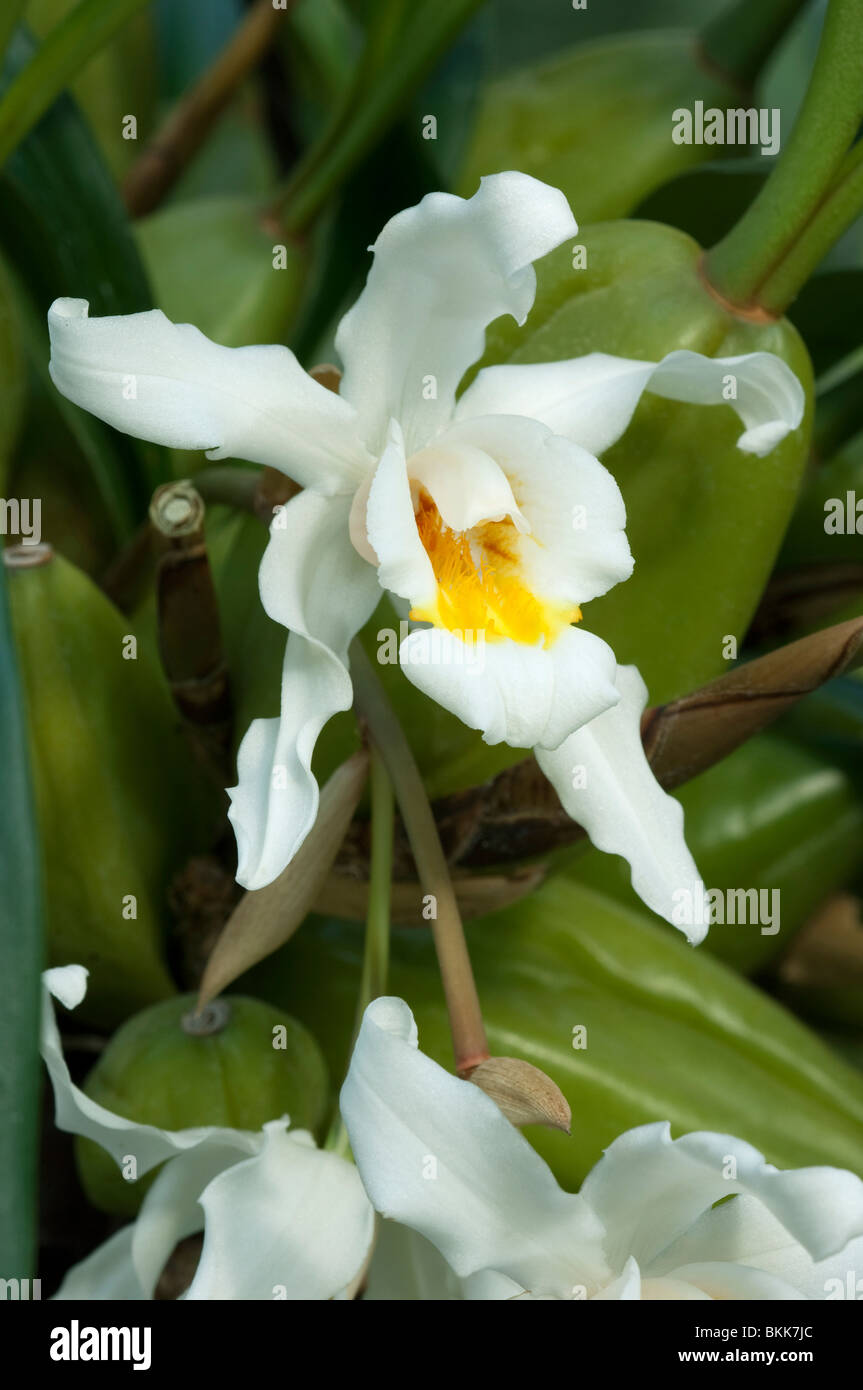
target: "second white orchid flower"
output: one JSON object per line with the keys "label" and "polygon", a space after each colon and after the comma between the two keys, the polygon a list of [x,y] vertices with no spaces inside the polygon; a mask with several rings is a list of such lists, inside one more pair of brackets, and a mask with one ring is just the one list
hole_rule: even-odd
{"label": "second white orchid flower", "polygon": [[[304,488],[275,519],[259,579],[266,612],[290,631],[282,678],[281,718],[254,720],[241,746],[231,812],[239,850],[238,880],[250,890],[267,885],[287,866],[316,819],[319,792],[310,767],[316,740],[326,720],[352,703],[347,645],[377,607],[382,588],[406,600],[418,626],[403,642],[399,658],[407,678],[487,740],[532,749],[567,809],[600,849],[628,859],[635,889],[649,906],[671,921],[677,891],[699,903],[700,876],[684,842],[681,806],[658,786],[642,753],[638,727],[647,692],[635,667],[619,667],[609,645],[580,626],[581,606],[630,576],[633,563],[626,537],[624,503],[614,478],[594,457],[622,435],[644,390],[681,401],[722,404],[724,379],[733,374],[743,450],[764,455],[801,422],[804,401],[800,384],[785,363],[765,352],[718,360],[679,350],[656,364],[595,354],[567,361],[486,368],[457,400],[459,381],[483,351],[486,325],[505,313],[523,323],[535,298],[533,262],[576,233],[576,222],[562,193],[514,171],[489,177],[470,200],[438,192],[393,218],[379,236],[366,288],[339,327],[336,342],[345,367],[339,396],[313,381],[284,346],[222,349],[189,325],[173,325],[160,311],[90,321],[85,300],[58,299],[49,311],[53,381],[66,396],[127,433],[174,447],[206,450],[212,459],[234,456],[280,468]],[[698,908],[686,928],[693,941],[705,934]],[[471,659],[482,637],[483,671]]]}
{"label": "second white orchid flower", "polygon": [[362,1180],[377,1210],[430,1240],[461,1279],[473,1281],[472,1297],[593,1300],[830,1299],[856,1282],[863,1259],[863,1182],[849,1171],[826,1166],[779,1171],[748,1143],[727,1134],[691,1133],[672,1141],[668,1123],[644,1124],[617,1137],[584,1180],[579,1194],[565,1193],[542,1158],[478,1086],[453,1076],[419,1050],[416,1024],[406,1003],[397,998],[379,998],[367,1008],[341,1095],[341,1108]]}
{"label": "second white orchid flower", "polygon": [[119,1230],[67,1274],[56,1297],[63,1299],[151,1299],[166,1262],[181,1239],[204,1230],[203,1250],[192,1283],[184,1296],[190,1300],[327,1299],[345,1296],[366,1268],[374,1237],[374,1215],[354,1164],[337,1155],[317,1148],[310,1132],[288,1129],[288,1117],[275,1117],[256,1133],[221,1127],[202,1127],[171,1131],[129,1120],[94,1102],[72,1082],[62,1050],[51,996],[73,1010],[86,993],[87,970],[79,965],[67,965],[44,972],[41,1050],[54,1088],[57,1128],[95,1140],[121,1167],[133,1156],[138,1178],[162,1165],[135,1221]]}

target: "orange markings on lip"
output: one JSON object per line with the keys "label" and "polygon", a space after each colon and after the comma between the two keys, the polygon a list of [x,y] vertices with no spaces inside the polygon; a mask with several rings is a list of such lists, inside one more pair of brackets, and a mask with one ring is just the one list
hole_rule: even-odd
{"label": "orange markings on lip", "polygon": [[431,563],[438,589],[433,605],[412,610],[411,617],[457,632],[483,633],[488,640],[509,639],[528,645],[552,642],[566,625],[581,618],[580,609],[542,602],[525,586],[519,571],[518,530],[509,518],[481,523],[466,532],[455,532],[445,525],[434,502],[426,490],[420,488],[415,516],[419,535]]}

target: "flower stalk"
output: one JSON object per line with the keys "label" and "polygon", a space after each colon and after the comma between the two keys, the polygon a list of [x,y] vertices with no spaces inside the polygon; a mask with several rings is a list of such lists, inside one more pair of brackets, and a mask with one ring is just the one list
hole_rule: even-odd
{"label": "flower stalk", "polygon": [[203,529],[205,509],[201,496],[188,481],[160,486],[154,495],[149,512],[159,551],[156,574],[159,653],[176,704],[207,761],[223,775],[230,772],[230,747],[233,709],[228,674],[223,655],[218,608]]}
{"label": "flower stalk", "polygon": [[432,902],[431,926],[450,1022],[457,1073],[464,1076],[489,1056],[484,1024],[456,897],[433,815],[418,768],[406,738],[361,645],[355,639],[350,648],[351,675],[354,685],[356,711],[366,726],[391,781],[411,845],[423,889]]}
{"label": "flower stalk", "polygon": [[373,745],[370,762],[371,823],[370,873],[364,959],[355,1030],[357,1035],[367,1004],[385,992],[388,973],[391,913],[390,908],[393,849],[394,805],[393,789],[379,750]]}
{"label": "flower stalk", "polygon": [[123,196],[130,217],[142,217],[159,206],[202,145],[243,81],[254,71],[275,39],[278,23],[287,11],[274,8],[270,0],[258,0],[211,66],[177,104],[131,168],[124,181]]}
{"label": "flower stalk", "polygon": [[807,93],[788,145],[763,189],[738,223],[706,256],[703,269],[708,286],[738,311],[780,316],[814,266],[859,211],[863,201],[863,180],[845,178],[846,159],[863,117],[863,27],[860,0],[831,0]]}

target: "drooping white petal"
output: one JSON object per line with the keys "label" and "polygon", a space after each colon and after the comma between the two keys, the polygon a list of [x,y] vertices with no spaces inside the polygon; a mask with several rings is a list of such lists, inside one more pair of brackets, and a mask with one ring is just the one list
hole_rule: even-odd
{"label": "drooping white petal", "polygon": [[69,1007],[75,1007],[85,995],[87,970],[77,964],[48,970],[44,974],[41,1051],[52,1082],[55,1098],[55,1123],[59,1129],[90,1138],[108,1152],[120,1164],[127,1155],[135,1156],[138,1176],[142,1176],[167,1158],[200,1145],[221,1142],[235,1133],[215,1126],[169,1131],[120,1117],[93,1101],[72,1082],[64,1057],[51,998],[52,993]]}
{"label": "drooping white petal", "polygon": [[516,748],[553,747],[567,739],[571,731],[610,708],[619,698],[614,682],[616,662],[612,649],[592,632],[568,626],[550,646],[530,646],[507,639],[485,640],[481,634],[463,636],[443,628],[424,628],[413,631],[400,646],[401,669],[414,685],[470,726],[482,731],[484,741],[490,744],[504,742]]}
{"label": "drooping white petal", "polygon": [[761,352],[725,358],[712,358],[681,349],[654,363],[594,353],[561,362],[494,366],[483,369],[458,402],[456,418],[500,413],[525,415],[541,421],[595,454],[600,454],[623,434],[645,389],[670,399],[706,405],[730,404],[746,428],[736,443],[742,451],[764,456],[801,423],[805,405],[804,392],[796,376],[784,362],[773,354]]}
{"label": "drooping white petal", "polygon": [[601,1248],[602,1230],[578,1196],[564,1193],[543,1161],[487,1095],[470,1083],[456,1078],[418,1051],[416,1025],[404,1001],[381,997],[367,1008],[341,1095],[341,1108],[360,1173],[370,1198],[380,1212],[419,1231],[436,1245],[456,1273],[464,1277],[484,1269],[497,1270],[531,1291],[566,1296],[574,1284],[600,1285],[606,1274]]}
{"label": "drooping white petal", "polygon": [[446,193],[430,193],[415,207],[399,213],[386,224],[373,248],[375,258],[363,293],[339,326],[335,342],[345,367],[340,393],[359,411],[363,438],[374,453],[380,452],[390,417],[402,422],[409,454],[428,443],[451,416],[456,388],[466,368],[482,354],[486,325],[505,313],[523,323],[534,301],[536,282],[533,263],[578,230],[563,193],[521,173],[508,172],[484,178],[477,193],[469,201]]}
{"label": "drooping white petal", "polygon": [[[541,601],[575,605],[586,603],[631,576],[633,561],[625,532],[626,510],[618,485],[610,472],[582,447],[535,420],[509,413],[460,420],[442,434],[437,447],[455,452],[478,449],[493,458],[510,485],[524,523],[510,541],[522,583]],[[476,484],[466,460],[461,469],[464,491],[469,494]],[[477,488],[479,504],[486,500]]]}
{"label": "drooping white petal", "polygon": [[204,1213],[200,1203],[201,1195],[212,1179],[229,1167],[254,1155],[262,1146],[264,1135],[230,1131],[223,1138],[177,1156],[167,1163],[146,1194],[133,1229],[131,1257],[144,1297],[151,1298],[163,1269],[178,1242],[202,1229],[204,1225]]}
{"label": "drooping white petal", "polygon": [[208,1299],[255,1300],[313,1300],[334,1298],[356,1276],[367,1258],[373,1236],[374,1214],[354,1165],[332,1153],[317,1149],[307,1132],[285,1132],[284,1121],[265,1125],[265,1141],[259,1154],[228,1169],[209,1183],[201,1198],[206,1220],[202,1255],[187,1298],[192,1301]]}
{"label": "drooping white petal", "polygon": [[815,1261],[801,1243],[790,1234],[785,1225],[754,1196],[744,1193],[706,1211],[676,1240],[653,1261],[650,1272],[660,1276],[683,1268],[712,1264],[758,1270],[794,1289],[798,1297],[820,1300],[829,1298],[856,1299],[863,1293],[863,1236],[854,1237],[834,1254]]}
{"label": "drooping white petal", "polygon": [[239,860],[237,879],[247,889],[263,888],[281,873],[311,829],[317,813],[319,790],[311,771],[312,754],[321,729],[332,715],[351,706],[352,688],[347,666],[347,644],[375,609],[381,595],[375,570],[357,554],[348,537],[349,498],[325,499],[308,490],[291,500],[274,520],[260,572],[261,597],[268,614],[290,630],[283,667],[280,718],[256,719],[245,735],[238,754],[238,785],[230,790],[230,818],[236,834]]}
{"label": "drooping white petal", "polygon": [[684,839],[682,806],[659,786],[646,759],[640,735],[640,718],[647,699],[647,689],[635,666],[618,667],[615,683],[622,697],[620,703],[577,730],[553,751],[537,748],[537,763],[556,789],[566,812],[586,830],[593,844],[603,852],[622,855],[631,866],[633,888],[651,909],[684,931],[693,945],[704,938],[710,923],[702,881]]}
{"label": "drooping white petal", "polygon": [[138,1280],[131,1257],[131,1245],[135,1226],[131,1224],[119,1230],[84,1259],[69,1269],[52,1299],[62,1301],[142,1300],[148,1297]]}
{"label": "drooping white petal", "polygon": [[230,349],[215,344],[190,324],[174,324],[158,309],[126,316],[89,318],[87,300],[57,299],[48,311],[52,380],[63,395],[126,434],[182,449],[204,449],[211,460],[233,457],[279,468],[299,483],[329,494],[356,486],[372,462],[356,435],[356,413],[347,402],[312,379],[285,346],[253,346]]}
{"label": "drooping white petal", "polygon": [[[668,1123],[656,1123],[630,1130],[613,1142],[585,1180],[580,1193],[606,1227],[606,1252],[612,1265],[620,1266],[632,1254],[646,1270],[714,1204],[732,1193],[746,1193],[759,1201],[815,1261],[829,1257],[863,1234],[863,1182],[850,1172],[822,1166],[782,1171],[767,1163],[756,1149],[733,1136],[703,1132],[688,1134],[672,1142]],[[681,1268],[679,1250],[675,1252],[676,1268]],[[710,1259],[705,1249],[701,1262]]]}

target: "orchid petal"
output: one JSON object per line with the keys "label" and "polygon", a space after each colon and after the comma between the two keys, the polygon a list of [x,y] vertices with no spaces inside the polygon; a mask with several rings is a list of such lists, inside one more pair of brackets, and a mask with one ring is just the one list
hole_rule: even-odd
{"label": "orchid petal", "polygon": [[746,1193],[759,1201],[814,1260],[824,1259],[863,1235],[863,1182],[850,1172],[825,1166],[779,1171],[749,1144],[732,1136],[702,1132],[688,1134],[673,1142],[667,1122],[633,1128],[613,1142],[585,1180],[580,1193],[606,1227],[606,1251],[611,1264],[619,1266],[632,1254],[645,1270],[716,1202],[732,1193]]}
{"label": "orchid petal", "polygon": [[134,1225],[130,1224],[119,1230],[84,1259],[70,1268],[52,1299],[62,1301],[134,1301],[146,1299],[147,1295],[141,1286],[132,1263],[131,1252]]}
{"label": "orchid petal", "polygon": [[415,629],[401,645],[399,655],[403,673],[418,688],[472,728],[481,730],[486,744],[504,742],[516,748],[553,747],[565,740],[573,729],[603,713],[620,698],[614,684],[616,661],[611,648],[592,632],[567,626],[550,646],[530,646],[507,639],[479,641],[442,628]]}
{"label": "orchid petal", "polygon": [[775,354],[760,352],[725,358],[711,358],[686,350],[677,350],[655,363],[592,353],[562,362],[491,366],[482,370],[457,403],[456,419],[493,414],[518,414],[537,419],[599,456],[625,432],[644,390],[670,399],[705,405],[731,404],[746,428],[736,443],[742,451],[764,456],[801,423],[805,406],[803,387],[789,367]]}
{"label": "orchid petal", "polygon": [[421,540],[416,523],[402,432],[397,422],[391,421],[387,441],[366,498],[365,529],[378,563],[378,579],[381,587],[417,605],[433,602],[437,586],[432,566]]}
{"label": "orchid petal", "polygon": [[264,1299],[313,1300],[334,1298],[360,1272],[370,1250],[375,1218],[354,1165],[335,1154],[316,1149],[310,1135],[302,1131],[285,1133],[285,1121],[266,1124],[264,1144],[259,1154],[227,1169],[209,1183],[201,1198],[206,1220],[202,1256],[186,1299],[193,1301],[208,1299],[254,1300]]}
{"label": "orchid petal", "polygon": [[434,502],[444,526],[458,534],[486,521],[511,518],[520,530],[529,528],[520,512],[506,474],[496,459],[485,449],[463,441],[448,431],[432,445],[414,455],[409,464],[410,482],[424,488]]}
{"label": "orchid petal", "polygon": [[380,1219],[363,1301],[456,1301],[462,1298],[463,1283],[449,1266],[435,1246],[416,1232],[395,1222]]}
{"label": "orchid petal", "polygon": [[228,791],[232,802],[229,814],[238,842],[238,881],[249,890],[264,887],[282,872],[310,831],[318,811],[319,789],[310,768],[315,745],[323,725],[338,711],[349,709],[354,695],[347,667],[347,647],[355,632],[367,621],[381,597],[375,570],[355,552],[348,535],[349,498],[324,499],[309,490],[292,499],[275,518],[259,575],[262,601],[269,615],[290,630],[283,667],[280,717],[254,720],[244,738],[238,754],[238,785]]}
{"label": "orchid petal", "polygon": [[104,1149],[120,1164],[130,1155],[135,1157],[137,1176],[142,1176],[166,1159],[197,1146],[231,1139],[235,1132],[217,1127],[190,1128],[178,1131],[167,1131],[148,1124],[140,1124],[117,1115],[93,1101],[72,1082],[64,1057],[51,998],[52,994],[71,1008],[79,1004],[85,995],[87,971],[78,964],[47,970],[44,975],[41,1051],[52,1082],[55,1098],[55,1123],[59,1129],[90,1138]]}
{"label": "orchid petal", "polygon": [[593,1295],[593,1301],[639,1301],[642,1296],[642,1277],[637,1261],[630,1256],[626,1262],[621,1273],[615,1278],[607,1282],[603,1288]]}
{"label": "orchid petal", "polygon": [[359,411],[361,435],[374,454],[381,451],[389,418],[403,423],[409,454],[429,443],[451,417],[456,388],[464,372],[483,352],[486,325],[505,313],[523,323],[534,301],[536,280],[532,264],[578,230],[563,193],[526,175],[508,171],[483,179],[477,193],[469,201],[446,193],[429,193],[417,206],[400,212],[387,223],[374,245],[374,261],[364,290],[337,330],[336,345],[346,367],[340,393]]}
{"label": "orchid petal", "polygon": [[[511,486],[514,501],[524,522],[511,543],[521,581],[541,602],[575,605],[586,603],[631,576],[633,561],[625,532],[626,512],[620,489],[612,475],[591,453],[535,420],[509,413],[494,416],[481,416],[456,422],[437,440],[437,448],[460,454],[482,451],[493,458]],[[493,499],[478,489],[473,471],[465,459],[460,472],[465,495],[477,491],[478,511],[484,502],[491,518]],[[501,498],[496,511],[506,511]],[[413,476],[415,459],[409,464]]]}
{"label": "orchid petal", "polygon": [[555,750],[536,749],[537,763],[554,786],[566,812],[586,830],[593,844],[603,852],[622,855],[631,867],[633,888],[651,909],[684,931],[693,945],[705,937],[709,921],[702,881],[684,840],[682,806],[659,786],[647,761],[640,736],[640,717],[647,700],[647,689],[635,666],[617,668],[616,684],[622,698],[619,703],[574,732]]}
{"label": "orchid petal", "polygon": [[237,1131],[209,1144],[179,1155],[166,1164],[146,1194],[133,1229],[131,1257],[144,1297],[151,1298],[163,1270],[178,1242],[204,1228],[204,1213],[200,1203],[201,1195],[212,1179],[229,1167],[255,1154],[262,1146],[264,1136]]}
{"label": "orchid petal", "polygon": [[662,1296],[678,1299],[682,1296],[678,1292],[659,1295],[654,1291],[665,1285],[689,1287],[699,1291],[695,1296],[717,1300],[753,1301],[757,1300],[780,1301],[800,1300],[803,1295],[790,1284],[763,1271],[740,1265],[710,1262],[676,1268],[665,1277],[644,1279],[642,1298]]}
{"label": "orchid petal", "polygon": [[797,1297],[822,1300],[833,1294],[843,1298],[856,1298],[863,1289],[863,1236],[854,1237],[827,1258],[814,1260],[802,1244],[791,1236],[785,1225],[754,1196],[744,1193],[705,1211],[677,1241],[673,1241],[651,1265],[651,1274],[676,1273],[680,1268],[711,1264],[746,1267],[759,1270],[793,1288]]}
{"label": "orchid petal", "polygon": [[341,1108],[359,1170],[372,1202],[381,1213],[414,1228],[437,1246],[455,1272],[464,1278],[486,1268],[507,1275],[523,1288],[563,1296],[576,1282],[599,1284],[606,1273],[601,1251],[601,1229],[579,1197],[562,1191],[547,1166],[487,1095],[469,1082],[457,1079],[417,1050],[417,1029],[407,1004],[396,998],[380,998],[367,1007],[341,1095]]}
{"label": "orchid petal", "polygon": [[70,400],[128,435],[181,449],[204,449],[211,460],[233,457],[279,468],[300,484],[329,493],[355,488],[371,463],[356,434],[356,414],[348,403],[309,376],[285,346],[221,347],[188,324],[174,324],[159,310],[114,317],[89,318],[87,300],[57,299],[47,314],[52,350],[50,370],[55,386]]}

